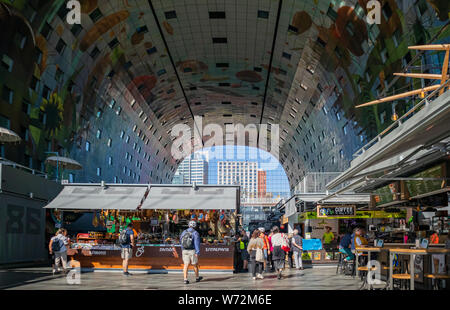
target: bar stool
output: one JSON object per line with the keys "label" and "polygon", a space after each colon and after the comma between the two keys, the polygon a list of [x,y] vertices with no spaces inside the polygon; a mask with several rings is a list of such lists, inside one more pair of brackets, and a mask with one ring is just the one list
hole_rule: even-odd
{"label": "bar stool", "polygon": [[[399,273],[397,274],[393,274],[392,277],[394,280],[398,280],[400,283],[400,289],[403,287],[402,283],[405,283],[405,288],[409,288],[410,284],[411,275],[408,273]],[[415,274],[415,278],[418,278],[419,275],[417,274]],[[401,282],[404,280],[405,280],[405,282]]]}
{"label": "bar stool", "polygon": [[425,274],[424,277],[428,279],[432,282],[434,281],[431,280],[435,280],[434,283],[435,284],[431,287],[435,290],[439,290],[440,288],[440,287],[441,280],[448,280],[450,279],[450,275],[442,274]]}
{"label": "bar stool", "polygon": [[341,274],[343,273],[344,263],[344,254],[341,252],[339,252],[338,261],[336,272],[336,274]]}
{"label": "bar stool", "polygon": [[[372,285],[368,283],[368,276],[369,268],[366,266],[360,266],[359,268],[358,266],[358,271],[360,271],[362,282],[363,282],[359,290],[361,290],[367,286],[365,285],[368,285],[368,289],[372,289],[373,287]],[[371,266],[370,271],[374,271],[378,269],[376,267],[372,267]]]}

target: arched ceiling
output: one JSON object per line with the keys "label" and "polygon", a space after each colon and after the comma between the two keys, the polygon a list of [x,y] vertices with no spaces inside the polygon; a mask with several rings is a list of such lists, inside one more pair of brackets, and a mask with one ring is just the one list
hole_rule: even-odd
{"label": "arched ceiling", "polygon": [[[355,104],[374,97],[383,90],[392,73],[399,70],[408,56],[407,45],[424,42],[449,19],[442,11],[448,10],[448,0],[431,0],[411,1],[382,0],[381,25],[370,25],[365,22],[367,0],[241,0],[237,1],[177,0],[81,0],[81,25],[70,25],[65,22],[65,1],[35,1],[15,4],[14,9],[28,21],[34,31],[37,52],[25,56],[34,59],[34,70],[24,70],[16,78],[36,87],[25,96],[44,112],[47,93],[56,93],[62,98],[64,115],[57,126],[57,132],[45,129],[45,135],[53,139],[88,167],[82,176],[83,181],[97,178],[92,168],[106,164],[98,159],[129,150],[119,162],[131,162],[127,154],[141,154],[141,146],[146,156],[136,164],[141,181],[170,182],[179,162],[170,155],[172,141],[171,130],[176,124],[185,123],[192,128],[194,115],[203,116],[203,124],[280,124],[280,158],[293,188],[307,171],[341,171],[346,167],[354,151],[383,128],[377,108],[354,110]],[[125,136],[134,131],[131,143],[119,140],[111,151],[102,146],[95,160],[85,154],[84,141],[98,140],[98,128],[103,129],[101,135]],[[116,168],[106,167],[109,179],[126,171],[119,164]],[[11,55],[23,52],[2,46]],[[43,143],[36,134],[32,136],[36,145]],[[447,31],[437,39],[449,40]],[[387,104],[383,109],[392,110]],[[39,79],[37,87],[33,79]]]}

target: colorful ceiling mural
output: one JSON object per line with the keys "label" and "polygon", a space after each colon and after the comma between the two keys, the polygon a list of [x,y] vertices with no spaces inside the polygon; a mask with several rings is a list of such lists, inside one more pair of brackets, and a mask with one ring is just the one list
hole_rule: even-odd
{"label": "colorful ceiling mural", "polygon": [[[293,188],[307,171],[341,171],[346,168],[354,151],[389,125],[393,113],[401,115],[414,103],[416,98],[359,109],[353,108],[358,104],[374,99],[383,92],[392,93],[403,91],[418,85],[409,79],[393,79],[392,73],[400,72],[416,55],[407,49],[408,45],[431,43],[449,43],[449,0],[381,0],[381,25],[370,25],[365,21],[367,0],[247,0],[243,1],[169,0],[81,0],[81,26],[66,23],[66,0],[0,0],[0,23],[5,30],[0,36],[0,52],[2,63],[0,74],[1,94],[0,121],[26,138],[24,144],[16,148],[2,147],[3,156],[37,169],[53,171],[43,163],[47,152],[57,152],[75,158],[83,164],[84,169],[71,175],[76,181],[141,182],[169,183],[179,162],[170,156],[172,127],[180,122],[193,126],[193,115],[204,116],[203,123],[280,124],[281,142],[280,158]],[[413,64],[414,72],[438,72],[443,55],[427,53]]]}

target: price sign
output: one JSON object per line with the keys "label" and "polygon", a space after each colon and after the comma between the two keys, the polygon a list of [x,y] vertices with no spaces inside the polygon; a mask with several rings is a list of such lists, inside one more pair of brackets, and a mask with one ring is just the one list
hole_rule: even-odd
{"label": "price sign", "polygon": [[323,218],[328,217],[351,216],[355,216],[356,214],[356,206],[354,205],[342,205],[326,206],[318,205],[317,208],[317,217]]}

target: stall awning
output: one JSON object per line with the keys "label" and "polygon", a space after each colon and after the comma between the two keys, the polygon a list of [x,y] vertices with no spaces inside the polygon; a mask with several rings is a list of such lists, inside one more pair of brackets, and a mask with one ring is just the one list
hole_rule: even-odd
{"label": "stall awning", "polygon": [[195,190],[192,186],[181,187],[165,186],[153,186],[152,184],[148,195],[142,206],[142,209],[198,209],[207,210],[214,209],[233,210],[237,208],[239,196],[239,187],[231,187],[226,186],[222,187],[218,186],[211,187],[199,185]]}
{"label": "stall awning", "polygon": [[[323,204],[368,204],[370,201],[370,194],[341,194],[336,196],[335,196],[324,201]],[[303,194],[297,194],[298,199],[302,201],[307,202],[315,203],[321,200],[327,196],[326,194],[313,193],[309,194],[305,193]]]}
{"label": "stall awning", "polygon": [[51,209],[80,210],[98,210],[105,209],[128,210],[136,210],[142,199],[148,187],[146,186],[132,186],[108,185],[104,187],[97,185],[66,185],[58,196],[45,207]]}

